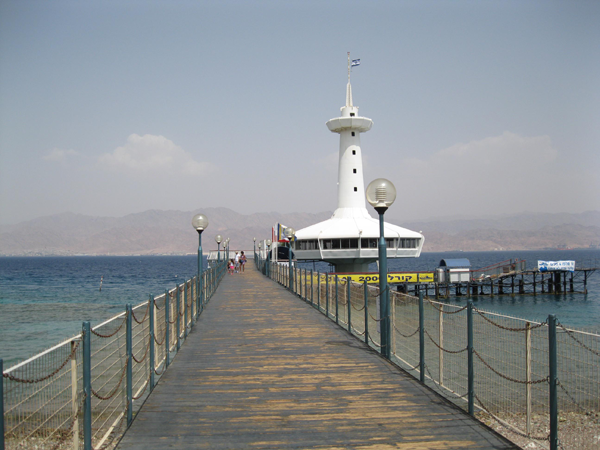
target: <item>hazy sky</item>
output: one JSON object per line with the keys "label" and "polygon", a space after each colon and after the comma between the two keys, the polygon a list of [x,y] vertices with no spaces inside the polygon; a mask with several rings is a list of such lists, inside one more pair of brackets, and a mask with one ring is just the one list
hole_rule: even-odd
{"label": "hazy sky", "polygon": [[581,212],[600,208],[600,1],[255,1],[54,1],[0,0],[0,223],[12,223],[66,211],[91,215],[116,216],[152,209],[188,211],[222,205],[239,212],[316,212],[336,209],[338,135],[329,132],[324,122],[338,116],[345,99],[348,51],[362,63],[352,73],[354,103],[375,125],[362,138],[365,184],[378,177],[390,178],[400,194],[388,214],[402,221],[449,215],[489,215],[522,212]]}

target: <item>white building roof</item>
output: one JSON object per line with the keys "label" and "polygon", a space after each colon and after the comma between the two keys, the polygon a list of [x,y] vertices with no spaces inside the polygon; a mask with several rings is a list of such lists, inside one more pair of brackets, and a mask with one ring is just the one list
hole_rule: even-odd
{"label": "white building roof", "polygon": [[[296,239],[300,240],[344,238],[379,238],[379,220],[370,216],[365,208],[338,208],[335,212],[331,219],[324,221],[296,231]],[[388,223],[384,223],[384,234],[386,238],[418,238],[423,239],[422,234]]]}

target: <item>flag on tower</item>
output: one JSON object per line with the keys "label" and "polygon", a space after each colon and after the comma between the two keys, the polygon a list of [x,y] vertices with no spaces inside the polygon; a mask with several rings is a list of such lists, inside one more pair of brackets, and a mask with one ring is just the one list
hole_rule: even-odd
{"label": "flag on tower", "polygon": [[351,67],[359,66],[360,64],[360,59],[354,59],[356,60],[352,60],[351,65]]}

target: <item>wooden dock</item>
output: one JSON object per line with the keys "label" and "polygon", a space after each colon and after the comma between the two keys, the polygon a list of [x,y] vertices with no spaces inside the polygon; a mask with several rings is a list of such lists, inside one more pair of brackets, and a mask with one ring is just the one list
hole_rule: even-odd
{"label": "wooden dock", "polygon": [[245,274],[227,275],[169,368],[163,376],[117,447],[122,450],[187,449],[338,448],[383,449],[514,449],[518,448],[447,401],[381,357],[374,351],[279,285],[264,277],[249,263]]}

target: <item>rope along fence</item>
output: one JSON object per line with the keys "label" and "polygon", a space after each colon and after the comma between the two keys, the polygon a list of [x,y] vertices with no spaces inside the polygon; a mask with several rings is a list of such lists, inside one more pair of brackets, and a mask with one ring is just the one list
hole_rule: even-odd
{"label": "rope along fence", "polygon": [[0,385],[2,397],[1,410],[4,418],[0,444],[0,449],[34,448],[87,450],[109,448],[131,423],[135,414],[156,384],[157,378],[162,375],[216,289],[224,274],[225,268],[222,264],[204,271],[199,279],[194,277],[157,297],[150,296],[148,300],[134,307],[128,304],[125,311],[92,328],[89,322],[84,322],[81,333],[23,362],[4,371],[0,360],[3,379]]}
{"label": "rope along fence", "polygon": [[[391,360],[467,412],[524,447],[543,448],[600,449],[600,334],[567,328],[552,315],[544,322],[529,321],[479,309],[471,302],[462,307],[431,300],[422,295],[417,297],[390,290]],[[381,350],[379,303],[379,287],[354,282],[332,274],[324,274],[292,267],[291,272],[288,263],[268,263],[258,261],[258,268],[371,347]]]}

